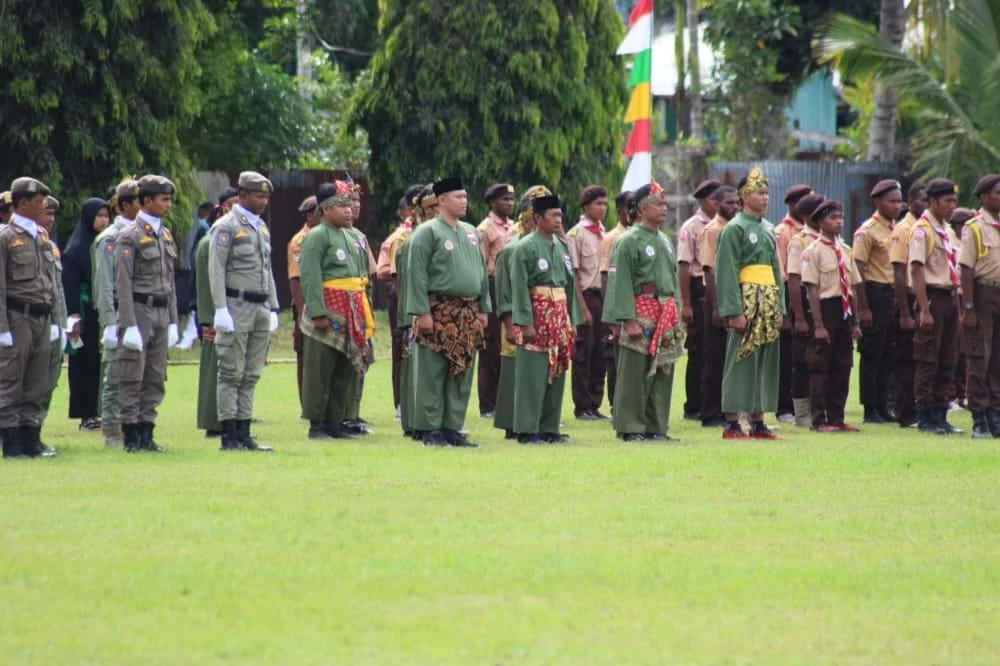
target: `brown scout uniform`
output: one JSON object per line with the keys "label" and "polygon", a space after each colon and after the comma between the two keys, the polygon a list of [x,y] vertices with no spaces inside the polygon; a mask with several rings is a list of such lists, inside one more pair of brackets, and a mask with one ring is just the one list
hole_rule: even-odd
{"label": "brown scout uniform", "polygon": [[[302,242],[310,229],[306,224],[292,237],[287,246],[287,268],[289,283],[293,280],[300,280],[300,275],[299,261]],[[293,348],[296,355],[296,367],[298,394],[301,405],[302,389],[302,375],[303,371],[302,356],[302,334],[299,324],[300,313],[296,307],[293,311],[294,326],[293,331]]]}
{"label": "brown scout uniform", "polygon": [[981,209],[977,217],[967,223],[963,230],[959,259],[960,265],[975,270],[975,291],[972,301],[975,307],[977,326],[966,333],[966,356],[967,397],[969,409],[975,411],[1000,409],[1000,220],[994,218],[986,209]]}
{"label": "brown scout uniform", "polygon": [[591,312],[592,325],[583,324],[577,327],[576,347],[572,365],[572,390],[575,414],[579,416],[598,410],[603,402],[606,368],[601,340],[606,329],[602,324],[603,300],[601,289],[600,258],[601,245],[604,238],[603,228],[597,222],[597,233],[592,228],[593,223],[584,217],[569,232],[566,239],[574,270],[574,278],[582,293],[585,307]]}
{"label": "brown scout uniform", "polygon": [[155,422],[158,407],[164,398],[167,361],[167,330],[170,324],[177,324],[177,307],[174,280],[174,268],[177,257],[177,249],[170,231],[161,225],[159,233],[141,212],[136,220],[121,230],[116,244],[116,280],[119,297],[118,327],[122,331],[137,326],[142,338],[143,350],[135,350],[120,344],[118,351],[118,366],[122,424],[145,424],[147,428]]}
{"label": "brown scout uniform", "polygon": [[[791,329],[783,327],[780,333],[780,348],[778,398],[777,415],[794,414],[794,406],[792,393],[793,377],[793,357],[794,335]],[[790,215],[786,215],[780,224],[774,228],[778,259],[782,274],[782,280],[786,283],[784,293],[786,313],[790,311],[788,299],[787,278],[788,252],[791,241],[805,227],[804,223],[796,220]],[[789,199],[792,189],[796,189],[800,186],[793,186],[786,196],[785,203],[791,206],[798,200]]]}
{"label": "brown scout uniform", "polygon": [[[896,377],[895,386],[895,410],[899,424],[910,424],[916,420],[914,389],[913,340],[914,330],[904,331],[898,327],[899,315],[905,307],[912,317],[915,310],[915,301],[911,290],[905,302],[899,303],[897,298],[897,310],[893,313],[896,318],[896,336],[894,365]],[[889,258],[892,265],[903,265],[906,284],[909,288],[909,245],[911,233],[917,220],[909,211],[903,219],[894,225],[890,238]]]}
{"label": "brown scout uniform", "polygon": [[809,397],[813,428],[826,425],[844,426],[845,405],[848,396],[853,354],[852,330],[854,322],[853,314],[845,317],[843,302],[842,269],[851,288],[861,283],[861,277],[853,260],[851,249],[838,238],[835,242],[840,251],[840,260],[833,242],[822,237],[812,242],[801,254],[801,277],[804,285],[817,285],[821,311],[818,315],[829,335],[829,342],[810,341],[806,356],[809,369]]}
{"label": "brown scout uniform", "polygon": [[689,269],[689,292],[694,321],[688,327],[685,345],[688,355],[685,382],[686,391],[685,395],[684,414],[702,413],[702,377],[704,361],[703,342],[706,334],[704,312],[704,300],[705,292],[703,263],[700,256],[704,233],[707,226],[711,221],[700,208],[681,227],[678,234],[677,251],[677,262],[687,262]]}
{"label": "brown scout uniform", "polygon": [[[727,338],[727,331],[725,327],[717,327],[713,322],[714,310],[717,310],[717,303],[713,305],[707,298],[702,298],[702,315],[704,322],[704,343],[702,347],[701,400],[701,416],[703,423],[722,416],[721,405],[721,389]],[[715,261],[719,237],[727,222],[723,217],[717,215],[703,230],[699,255],[703,277],[706,271],[714,271]]]}
{"label": "brown scout uniform", "polygon": [[[808,399],[810,394],[810,372],[806,361],[806,357],[813,328],[813,321],[806,290],[803,284],[802,291],[802,303],[804,316],[809,326],[808,337],[793,335],[791,352],[792,374],[791,394],[793,399]],[[813,242],[820,238],[820,233],[805,224],[801,231],[792,238],[788,246],[787,262],[786,267],[787,275],[797,275],[802,278],[802,254]]]}
{"label": "brown scout uniform", "polygon": [[413,218],[407,218],[387,237],[380,248],[376,270],[379,281],[388,281],[390,286],[387,307],[392,345],[391,352],[392,369],[391,374],[394,406],[398,408],[401,403],[401,372],[403,353],[403,347],[406,341],[398,323],[399,295],[399,289],[397,277],[396,259],[400,244],[412,233],[413,225]]}
{"label": "brown scout uniform", "polygon": [[12,346],[0,348],[0,428],[3,432],[5,453],[10,447],[11,438],[18,437],[21,442],[16,454],[39,455],[38,447],[24,446],[24,430],[40,430],[44,405],[51,386],[49,363],[52,349],[51,330],[56,289],[52,277],[55,272],[51,266],[57,261],[47,233],[36,223],[34,237],[28,230],[33,222],[15,214],[7,225],[0,230],[0,332],[12,336]]}
{"label": "brown scout uniform", "polygon": [[872,326],[862,331],[863,337],[859,340],[860,364],[860,400],[867,414],[873,412],[884,416],[888,413],[887,404],[889,389],[889,379],[894,371],[895,344],[898,330],[898,319],[893,285],[894,281],[890,252],[893,223],[876,212],[871,218],[859,227],[854,236],[853,251],[854,259],[865,263],[866,270],[864,287],[868,306],[872,314]]}
{"label": "brown scout uniform", "polygon": [[[495,413],[500,369],[501,329],[499,319],[492,311],[488,316],[488,323],[486,329],[486,348],[480,353],[477,383],[480,413],[485,414]],[[495,273],[497,256],[504,247],[517,236],[514,220],[501,218],[491,211],[478,227],[481,251],[485,262],[489,280],[490,295],[493,303],[496,303]]]}
{"label": "brown scout uniform", "polygon": [[914,336],[913,353],[915,372],[914,388],[916,403],[924,408],[946,409],[950,401],[958,352],[958,313],[955,284],[949,269],[949,261],[945,246],[937,230],[946,234],[956,255],[959,242],[950,226],[937,221],[928,210],[913,227],[909,242],[910,280],[912,285],[912,263],[924,265],[928,302],[935,326],[930,330],[921,330],[918,320]]}

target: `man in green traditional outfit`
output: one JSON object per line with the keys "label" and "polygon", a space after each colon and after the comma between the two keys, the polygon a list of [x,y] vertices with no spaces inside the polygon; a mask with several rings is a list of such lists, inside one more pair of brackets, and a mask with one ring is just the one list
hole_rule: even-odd
{"label": "man in green traditional outfit", "polygon": [[195,251],[195,274],[202,277],[196,280],[196,301],[197,315],[202,331],[200,350],[197,420],[197,427],[204,430],[208,438],[218,437],[223,434],[218,412],[218,357],[215,345],[216,331],[212,324],[214,320],[215,306],[212,298],[210,282],[208,278],[209,270],[211,232],[200,240]]}
{"label": "man in green traditional outfit", "polygon": [[635,190],[633,200],[639,215],[638,221],[615,241],[608,271],[607,295],[602,314],[602,321],[617,328],[618,349],[616,386],[614,398],[613,425],[618,437],[626,441],[669,441],[669,422],[675,361],[684,353],[685,329],[679,315],[681,305],[677,277],[677,259],[672,245],[660,229],[667,216],[666,194],[656,181]]}
{"label": "man in green traditional outfit", "polygon": [[[768,183],[761,170],[755,166],[739,183],[738,192],[742,202],[742,211],[725,226],[719,237],[715,266],[716,284],[720,316],[726,321],[728,332],[722,391],[722,409],[728,425],[722,434],[724,439],[779,439],[763,422],[763,413],[777,410],[780,354],[779,339],[785,313],[783,283],[773,226],[763,216],[768,206]],[[740,412],[750,413],[751,430],[748,436],[742,429],[737,417]]]}
{"label": "man in green traditional outfit", "polygon": [[438,216],[417,228],[409,239],[405,296],[408,316],[415,316],[416,342],[411,358],[413,378],[413,428],[427,433],[423,441],[426,446],[477,446],[461,435],[471,390],[476,352],[484,347],[484,330],[491,307],[486,268],[479,246],[479,237],[476,228],[460,219],[467,211],[467,194],[459,178],[448,178],[436,182],[433,189],[439,205]]}
{"label": "man in green traditional outfit", "polygon": [[519,216],[515,231],[517,236],[496,255],[495,290],[497,298],[495,305],[497,316],[501,323],[500,354],[500,369],[494,423],[494,427],[505,431],[505,439],[517,439],[514,426],[515,376],[516,339],[511,319],[511,281],[510,260],[518,240],[531,233],[535,228],[534,210],[531,202],[536,198],[551,195],[550,191],[545,186],[537,185],[529,188],[521,198],[519,206]]}
{"label": "man in green traditional outfit", "polygon": [[556,235],[562,223],[562,213],[558,196],[551,195],[536,198],[531,202],[536,229],[517,242],[509,261],[510,281],[511,321],[518,344],[514,366],[514,383],[518,389],[514,400],[513,427],[521,444],[557,443],[569,438],[559,434],[559,427],[566,374],[573,356],[576,326],[583,322],[575,291],[573,266],[568,247]]}
{"label": "man in green traditional outfit", "polygon": [[365,291],[368,273],[367,248],[360,245],[349,229],[353,216],[350,185],[342,181],[321,184],[317,194],[322,222],[308,233],[302,245],[300,257],[300,271],[305,307],[300,323],[304,338],[303,413],[310,422],[309,439],[351,438],[342,425],[348,408],[357,398],[358,375],[365,363],[374,329],[374,322]]}

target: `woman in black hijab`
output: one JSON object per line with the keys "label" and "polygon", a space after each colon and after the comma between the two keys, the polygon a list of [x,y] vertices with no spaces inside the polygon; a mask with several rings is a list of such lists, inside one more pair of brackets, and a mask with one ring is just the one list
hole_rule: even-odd
{"label": "woman in black hijab", "polygon": [[69,417],[73,419],[80,418],[80,430],[97,430],[101,428],[99,403],[101,368],[101,332],[93,298],[92,283],[92,246],[95,238],[110,222],[109,204],[101,198],[91,198],[84,203],[80,218],[62,254],[63,268],[63,285],[70,318],[79,318],[80,334],[84,347],[71,351],[69,358]]}

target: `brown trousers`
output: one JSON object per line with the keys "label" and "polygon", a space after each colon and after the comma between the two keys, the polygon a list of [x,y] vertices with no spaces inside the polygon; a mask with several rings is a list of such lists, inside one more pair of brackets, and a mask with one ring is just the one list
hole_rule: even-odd
{"label": "brown trousers", "polygon": [[602,338],[607,336],[606,328],[601,322],[603,306],[603,299],[600,289],[588,289],[583,292],[584,302],[591,315],[593,324],[578,326],[572,370],[572,391],[575,410],[577,414],[590,410],[597,410],[603,402],[605,377],[606,371]]}
{"label": "brown trousers", "polygon": [[689,283],[693,320],[687,331],[687,337],[685,345],[687,352],[687,365],[685,378],[686,398],[684,406],[684,414],[694,414],[703,412],[702,379],[704,360],[704,342],[706,334],[706,323],[704,315],[704,301],[705,289],[702,277],[691,277]]}
{"label": "brown trousers", "polygon": [[918,406],[930,408],[944,408],[949,404],[953,387],[953,380],[958,354],[958,308],[954,290],[928,287],[927,293],[930,310],[934,323],[931,330],[923,330],[918,327],[914,334],[913,353],[915,373],[915,399]]}
{"label": "brown trousers", "polygon": [[[905,331],[896,326],[895,360],[895,410],[898,422],[902,425],[916,422],[916,412],[914,390],[914,381],[915,373],[913,357],[913,351],[914,331]],[[914,297],[909,295],[908,307],[911,315],[915,312]]]}
{"label": "brown trousers", "polygon": [[117,364],[121,402],[121,420],[123,424],[155,423],[157,409],[165,395],[165,384],[167,373],[167,330],[171,317],[167,307],[153,307],[145,304],[135,303],[136,321],[142,338],[143,349],[138,351],[119,345]]}
{"label": "brown trousers", "polygon": [[391,338],[391,370],[393,401],[394,407],[398,407],[400,403],[400,386],[403,337],[402,333],[398,328],[398,293],[395,285],[391,285],[388,291],[387,301],[388,315]]}
{"label": "brown trousers", "polygon": [[[495,313],[491,312],[488,316],[488,321],[485,331],[485,349],[479,353],[478,382],[478,392],[480,413],[486,413],[495,412],[500,372],[500,345],[501,325]],[[489,289],[492,303],[496,306],[495,276],[489,276]]]}
{"label": "brown trousers", "polygon": [[[794,414],[794,407],[792,401],[792,350],[794,334],[792,330],[783,328],[780,334],[779,343],[780,347],[779,370],[778,401],[776,415]],[[790,311],[787,281],[785,287],[785,313]]]}
{"label": "brown trousers", "polygon": [[808,333],[804,335],[793,334],[791,349],[792,378],[791,395],[792,399],[810,399],[810,372],[806,360],[807,351],[813,332],[813,320],[809,305],[807,290],[805,286],[801,288],[804,317],[808,325]]}
{"label": "brown trousers", "polygon": [[296,357],[296,373],[299,403],[301,409],[302,401],[303,363],[302,355],[303,345],[303,336],[299,324],[300,312],[299,314],[294,306],[292,307],[293,319],[293,347]]}
{"label": "brown trousers", "polygon": [[712,419],[722,417],[721,404],[722,379],[726,353],[727,331],[724,327],[716,327],[712,321],[713,314],[710,302],[703,298],[701,303],[702,319],[704,323],[704,333],[701,346],[702,363],[701,368],[701,418],[703,422]]}
{"label": "brown trousers", "polygon": [[820,301],[821,315],[823,324],[830,336],[829,342],[820,342],[812,339],[807,347],[806,360],[810,374],[810,406],[813,428],[824,424],[843,425],[846,400],[848,396],[851,370],[853,363],[853,343],[850,320],[844,320],[840,296]]}
{"label": "brown trousers", "polygon": [[52,376],[50,370],[50,362],[53,346],[50,337],[51,316],[36,317],[8,310],[8,327],[13,339],[13,347],[0,347],[0,428],[12,428],[23,426],[40,427],[45,404],[52,388]]}
{"label": "brown trousers", "polygon": [[967,358],[966,369],[967,384],[966,389],[969,410],[1000,409],[1000,353],[994,353],[1000,349],[1000,287],[988,286],[978,283],[975,288],[974,301],[976,308],[977,327],[967,331],[965,337]]}

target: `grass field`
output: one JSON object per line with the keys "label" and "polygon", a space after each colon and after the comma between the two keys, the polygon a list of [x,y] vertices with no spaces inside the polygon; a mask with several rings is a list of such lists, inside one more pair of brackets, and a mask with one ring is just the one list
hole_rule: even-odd
{"label": "grass field", "polygon": [[480,450],[428,450],[402,439],[392,418],[388,362],[376,363],[361,413],[374,423],[375,436],[351,443],[308,443],[295,401],[294,365],[269,365],[258,392],[259,439],[278,448],[274,455],[224,454],[194,430],[197,367],[172,366],[157,437],[170,451],[162,456],[131,456],[102,448],[98,433],[79,433],[65,418],[64,381],[44,437],[62,453],[55,461],[0,461],[0,665],[110,665],[647,664],[847,664],[908,665],[995,664],[1000,662],[1000,458],[998,441],[927,437],[889,426],[869,427],[860,435],[816,435],[785,428],[786,442],[724,444],[718,434],[679,420],[680,393],[675,393],[674,445],[623,445],[604,424],[577,424],[567,401],[565,421],[571,445],[528,448],[505,442],[476,415],[467,421]]}

